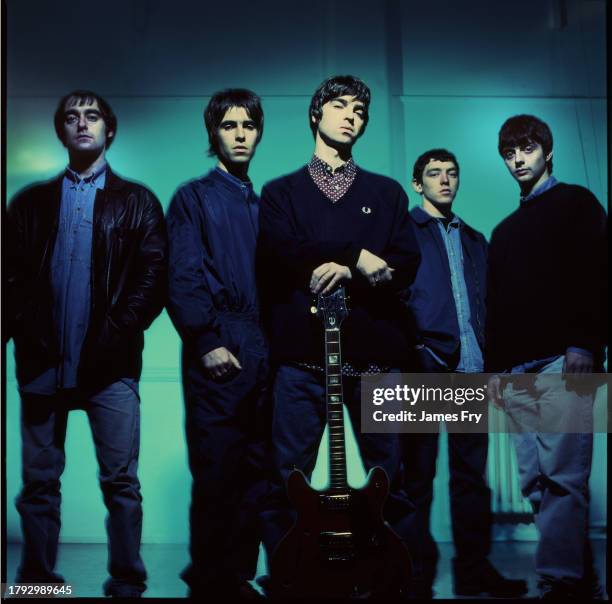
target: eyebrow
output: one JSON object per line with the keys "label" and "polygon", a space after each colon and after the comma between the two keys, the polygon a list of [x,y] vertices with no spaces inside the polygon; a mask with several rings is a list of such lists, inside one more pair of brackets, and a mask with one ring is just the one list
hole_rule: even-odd
{"label": "eyebrow", "polygon": [[[366,108],[364,103],[360,101],[349,101],[357,103],[354,109],[357,110],[361,110],[365,112]],[[339,97],[337,97],[333,99],[332,98],[330,102],[337,102],[341,103],[344,107],[348,106],[349,102]]]}
{"label": "eyebrow", "polygon": [[522,141],[517,141],[514,143],[510,143],[506,146],[502,148],[502,153],[508,151],[514,151],[515,148],[524,148],[530,145],[536,145],[541,144],[534,140],[527,139]]}
{"label": "eyebrow", "polygon": [[[100,111],[97,109],[87,109],[83,112],[86,114],[91,114],[102,115]],[[78,115],[79,113],[76,109],[72,108],[69,109],[65,111],[65,115]]]}
{"label": "eyebrow", "polygon": [[[221,125],[226,125],[233,124],[231,125],[237,124],[239,120],[231,120],[227,119],[229,120],[222,120],[220,124]],[[249,118],[250,119],[242,120],[243,125],[244,124],[255,124],[255,121]]]}

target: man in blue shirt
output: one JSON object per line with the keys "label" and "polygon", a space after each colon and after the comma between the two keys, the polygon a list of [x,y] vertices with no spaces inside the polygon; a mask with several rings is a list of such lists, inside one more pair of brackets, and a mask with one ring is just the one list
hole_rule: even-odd
{"label": "man in blue shirt", "polygon": [[[509,171],[520,187],[520,206],[492,231],[489,260],[486,371],[531,375],[520,380],[494,375],[488,383],[493,402],[507,411],[511,426],[516,426],[515,441],[522,493],[531,502],[539,535],[535,564],[542,598],[553,600],[560,597],[590,598],[600,595],[588,540],[589,482],[593,445],[592,422],[593,395],[578,395],[573,386],[573,375],[602,371],[607,330],[607,220],[604,210],[592,193],[583,187],[561,183],[553,177],[553,136],[547,124],[533,115],[520,115],[509,118],[499,131],[498,149]],[[527,416],[536,420],[529,428],[522,422]]]}
{"label": "man in blue shirt", "polygon": [[18,193],[8,208],[8,327],[15,344],[16,366],[22,404],[23,488],[17,500],[24,536],[22,558],[17,575],[18,582],[64,582],[55,569],[60,528],[60,478],[65,464],[64,443],[69,409],[85,409],[91,426],[100,470],[100,484],[108,511],[109,579],[104,586],[105,595],[138,598],[145,589],[146,572],[139,552],[142,522],[141,494],[137,473],[140,426],[138,383],[142,365],[143,333],[162,309],[166,275],[166,242],[162,208],[147,188],[124,180],[113,173],[104,159],[117,131],[117,120],[109,104],[93,91],[77,90],[60,99],[55,116],[55,131],[68,152],[69,165],[61,176],[47,183],[34,185]]}
{"label": "man in blue shirt", "polygon": [[248,177],[249,166],[262,135],[264,118],[259,97],[249,90],[229,89],[214,94],[204,113],[211,154],[217,157],[217,166],[205,176],[192,180],[177,190],[167,211],[170,261],[169,282],[169,313],[183,341],[182,365],[189,463],[193,479],[190,518],[190,564],[182,574],[192,597],[250,597],[258,595],[248,582],[255,574],[260,540],[257,524],[257,502],[263,488],[264,433],[269,426],[267,402],[268,359],[267,348],[259,323],[259,307],[255,278],[255,257],[258,229],[259,200]]}
{"label": "man in blue shirt", "polygon": [[[416,347],[417,372],[453,372],[475,373],[483,371],[483,359],[487,246],[484,236],[461,220],[451,209],[459,187],[459,165],[455,156],[445,149],[432,149],[424,153],[416,160],[413,171],[413,187],[422,199],[422,206],[414,208],[410,213],[415,234],[420,246],[421,262],[416,278],[410,288],[408,303],[415,320],[419,342]],[[468,434],[448,433],[451,511],[455,556],[453,560],[453,582],[455,595],[519,596],[527,591],[525,581],[504,579],[487,559],[490,550],[491,528],[490,493],[485,481],[488,441],[487,434]],[[438,434],[411,434],[403,437],[403,444],[405,488],[417,508],[417,520],[422,537],[423,582],[420,596],[431,597],[439,552],[429,530],[438,445]]]}

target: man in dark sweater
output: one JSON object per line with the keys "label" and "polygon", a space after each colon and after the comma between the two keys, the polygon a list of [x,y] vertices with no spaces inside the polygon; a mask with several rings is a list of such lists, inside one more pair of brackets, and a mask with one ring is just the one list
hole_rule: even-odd
{"label": "man in dark sweater", "polygon": [[266,424],[266,409],[268,368],[267,349],[259,323],[258,303],[255,282],[255,264],[259,203],[248,177],[248,167],[263,133],[263,113],[259,99],[251,90],[229,89],[214,94],[204,113],[211,154],[218,158],[217,166],[204,177],[192,180],[177,190],[167,211],[170,257],[169,284],[169,313],[183,341],[182,364],[189,463],[193,479],[190,518],[190,543],[191,563],[182,575],[193,597],[236,597],[257,595],[248,582],[255,574],[260,540],[257,524],[257,500],[263,489],[263,430]]}
{"label": "man in dark sweater", "polygon": [[360,375],[401,369],[413,343],[403,323],[405,311],[399,296],[413,280],[419,261],[418,247],[409,223],[406,194],[397,182],[357,167],[351,153],[353,145],[363,133],[368,121],[370,91],[362,81],[349,75],[327,79],[315,93],[310,103],[309,120],[315,140],[315,153],[309,163],[297,171],[267,184],[261,193],[260,232],[262,279],[262,308],[269,333],[272,359],[278,365],[274,383],[273,449],[275,462],[272,490],[264,515],[264,543],[270,555],[295,518],[285,495],[285,481],[294,467],[311,476],[325,419],[324,346],[322,323],[309,312],[314,296],[343,284],[351,295],[350,314],[342,326],[344,398],[353,423],[366,470],[377,464],[385,469],[393,485],[383,514],[404,540],[410,542],[408,525],[414,509],[398,484],[400,459],[397,435],[363,434],[359,432]]}
{"label": "man in dark sweater", "polygon": [[[459,167],[456,157],[446,149],[433,149],[424,153],[416,160],[413,171],[413,187],[422,199],[422,205],[409,212],[421,253],[421,262],[414,282],[410,288],[409,305],[416,322],[419,341],[416,347],[419,372],[438,373],[450,372],[477,373],[483,370],[487,244],[483,235],[468,225],[453,212],[453,203],[459,187]],[[453,586],[456,595],[518,596],[528,591],[524,581],[505,579],[489,562],[491,534],[490,492],[485,481],[488,445],[487,433],[465,434],[448,432],[451,513],[455,556],[453,560]],[[416,506],[419,526],[422,533],[424,580],[418,595],[432,598],[432,587],[436,572],[438,551],[429,529],[439,434],[406,434],[402,439],[406,491]]]}
{"label": "man in dark sweater", "polygon": [[[547,406],[554,405],[556,419],[569,416],[578,404],[592,414],[592,400],[581,401],[568,382],[571,374],[601,371],[604,352],[607,279],[606,258],[606,215],[596,198],[584,187],[559,183],[552,175],[553,142],[550,128],[535,116],[519,115],[506,120],[499,133],[499,151],[521,191],[520,207],[495,228],[490,244],[487,308],[486,369],[491,372],[534,373],[533,380],[511,383],[497,375],[491,378],[489,388],[494,403],[505,408],[511,421],[528,413],[546,418]],[[596,584],[588,541],[588,482],[591,466],[593,433],[553,433],[544,426],[542,431],[520,432],[514,435],[523,494],[532,504],[540,538],[535,556],[541,596],[552,599],[568,595],[594,597]]]}

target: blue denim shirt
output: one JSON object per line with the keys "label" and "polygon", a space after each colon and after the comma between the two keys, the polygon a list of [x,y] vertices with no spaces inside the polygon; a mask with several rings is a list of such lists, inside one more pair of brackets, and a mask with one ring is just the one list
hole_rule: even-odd
{"label": "blue denim shirt", "polygon": [[459,329],[460,349],[460,359],[455,371],[460,372],[472,373],[482,371],[484,366],[483,356],[473,327],[471,323],[471,313],[468,293],[464,273],[464,260],[460,233],[463,223],[455,214],[447,227],[440,220],[436,220],[446,248],[450,271],[452,291],[456,310]]}
{"label": "blue denim shirt", "polygon": [[77,373],[81,350],[89,324],[91,293],[91,265],[94,203],[97,190],[104,188],[106,176],[106,163],[84,179],[68,167],[63,178],[57,237],[51,262],[51,281],[53,296],[53,317],[60,350],[61,360],[58,367],[50,369],[22,388],[24,392],[40,394],[54,394],[57,388],[74,388],[77,384]]}

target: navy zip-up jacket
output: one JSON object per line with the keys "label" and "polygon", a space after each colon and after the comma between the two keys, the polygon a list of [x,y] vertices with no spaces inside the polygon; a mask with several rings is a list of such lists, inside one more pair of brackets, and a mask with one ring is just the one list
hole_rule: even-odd
{"label": "navy zip-up jacket", "polygon": [[[409,289],[408,304],[413,314],[420,342],[433,350],[452,370],[457,366],[460,356],[460,341],[457,314],[452,288],[450,270],[446,248],[436,220],[421,208],[417,207],[410,211],[411,224],[420,248],[421,260],[415,280]],[[487,264],[487,242],[483,235],[462,221],[460,233],[464,259],[464,276],[469,299],[472,326],[481,349],[484,350],[485,304]]]}
{"label": "navy zip-up jacket", "polygon": [[223,327],[223,314],[236,313],[258,320],[258,304],[255,277],[255,260],[258,226],[258,199],[250,185],[217,168],[202,178],[191,181],[179,188],[172,199],[167,214],[167,225],[169,237],[169,313],[184,343],[200,357],[219,347],[230,347],[225,338]]}

